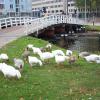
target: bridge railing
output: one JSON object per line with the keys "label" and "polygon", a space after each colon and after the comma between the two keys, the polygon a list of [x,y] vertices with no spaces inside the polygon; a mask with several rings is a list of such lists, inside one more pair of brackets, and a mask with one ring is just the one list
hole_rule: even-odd
{"label": "bridge railing", "polygon": [[26,31],[25,29],[25,32],[27,36],[29,34],[37,31],[37,35],[38,33],[38,31],[52,25],[64,23],[73,24],[78,24],[83,25],[84,23],[84,22],[76,18],[71,17],[64,15],[50,15],[52,16],[47,16],[40,18],[39,18],[32,20],[27,21],[25,27]]}
{"label": "bridge railing", "polygon": [[0,29],[4,28],[3,27],[7,28],[8,26],[12,26],[10,27],[20,25],[24,25],[25,29],[25,34],[28,35],[29,34],[37,31],[37,35],[38,33],[38,31],[49,26],[62,23],[75,24],[84,24],[84,22],[76,18],[71,17],[66,15],[53,15],[49,16],[45,16],[40,18],[24,17],[12,17],[0,19]]}
{"label": "bridge railing", "polygon": [[31,17],[8,17],[10,18],[6,18],[0,19],[0,29],[4,28],[3,27],[7,28],[9,26],[13,27],[12,26],[22,25],[29,21],[32,21],[34,19]]}

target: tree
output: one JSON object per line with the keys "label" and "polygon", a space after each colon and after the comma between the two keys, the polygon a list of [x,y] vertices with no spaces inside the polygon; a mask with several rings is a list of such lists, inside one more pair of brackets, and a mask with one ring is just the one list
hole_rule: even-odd
{"label": "tree", "polygon": [[[100,0],[86,0],[86,5],[88,9],[89,7],[90,11],[91,14],[98,13],[97,9],[98,8],[100,8]],[[85,3],[85,0],[75,0],[76,2],[76,6],[78,6],[80,8],[84,8],[85,6],[84,7]],[[95,12],[96,10],[97,12]]]}

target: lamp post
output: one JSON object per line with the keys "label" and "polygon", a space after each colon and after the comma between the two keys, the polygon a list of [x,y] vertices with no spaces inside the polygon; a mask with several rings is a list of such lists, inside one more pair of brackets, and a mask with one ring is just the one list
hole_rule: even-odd
{"label": "lamp post", "polygon": [[87,20],[86,16],[87,18],[87,16],[86,12],[87,14],[86,7],[86,0],[85,1],[85,24]]}
{"label": "lamp post", "polygon": [[68,0],[64,0],[63,4],[64,2],[64,12],[67,16],[68,14]]}
{"label": "lamp post", "polygon": [[68,0],[67,1],[67,16],[68,14]]}

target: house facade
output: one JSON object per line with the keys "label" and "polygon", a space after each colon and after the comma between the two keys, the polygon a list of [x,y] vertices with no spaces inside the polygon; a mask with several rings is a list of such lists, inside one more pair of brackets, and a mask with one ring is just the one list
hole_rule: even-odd
{"label": "house facade", "polygon": [[8,17],[17,16],[26,16],[31,14],[32,10],[32,1],[30,0],[0,0],[0,16],[10,16]]}

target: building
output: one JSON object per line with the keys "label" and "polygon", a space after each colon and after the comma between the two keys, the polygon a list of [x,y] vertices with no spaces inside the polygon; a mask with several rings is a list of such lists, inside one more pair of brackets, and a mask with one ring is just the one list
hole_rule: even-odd
{"label": "building", "polygon": [[4,17],[5,16],[12,16],[10,17],[15,16],[26,16],[29,15],[27,16],[31,15],[32,9],[32,1],[30,0],[0,0],[0,16]]}
{"label": "building", "polygon": [[[70,16],[84,18],[85,17],[85,12],[86,14],[86,16],[89,17],[90,17],[91,13],[91,11],[89,7],[86,7],[86,11],[85,8],[85,0],[84,1],[83,7],[78,8],[76,5],[76,4],[75,0],[33,0],[32,2],[32,6],[33,16],[39,16],[44,15],[44,13],[47,15],[58,14],[62,14],[62,13],[70,15]],[[100,10],[98,10],[98,8],[94,11],[95,15],[100,15]],[[98,11],[98,13],[95,12]]]}
{"label": "building", "polygon": [[43,15],[44,11],[47,15],[58,14],[63,14],[61,13],[66,14],[73,16],[75,16],[76,12],[78,15],[79,11],[75,4],[75,0],[33,0],[32,3],[32,7],[33,15],[36,16]]}
{"label": "building", "polygon": [[65,7],[66,2],[65,4],[66,0],[33,0],[32,5],[32,9],[34,17],[36,15],[37,16],[39,15],[37,14],[42,15],[45,13],[48,15],[57,14],[61,14],[66,12],[66,5]]}

